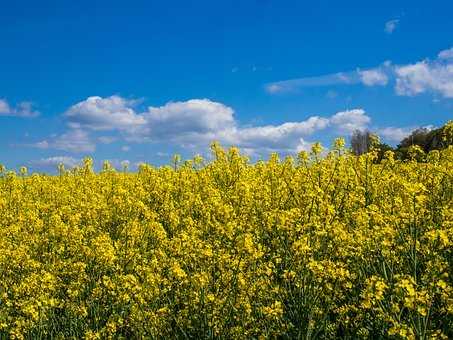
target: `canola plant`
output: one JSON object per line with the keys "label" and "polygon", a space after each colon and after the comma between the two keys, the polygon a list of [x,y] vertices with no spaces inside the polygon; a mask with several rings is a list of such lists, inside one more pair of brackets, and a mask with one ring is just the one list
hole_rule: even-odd
{"label": "canola plant", "polygon": [[281,159],[274,153],[267,160],[252,163],[235,148],[225,149],[213,143],[213,160],[207,161],[199,157],[183,162],[176,159],[172,166],[156,167],[141,165],[137,173],[114,170],[107,162],[99,173],[92,172],[92,160],[86,159],[84,165],[71,171],[60,168],[60,175],[28,174],[24,167],[18,174],[0,168],[0,338],[30,339],[179,338],[259,339],[372,338],[444,339],[453,338],[453,254],[453,147],[425,154],[414,146],[412,160],[398,161],[390,151],[379,164],[374,151],[356,158],[347,151],[342,140],[337,140],[331,151],[322,155],[320,144],[315,144],[312,151]]}

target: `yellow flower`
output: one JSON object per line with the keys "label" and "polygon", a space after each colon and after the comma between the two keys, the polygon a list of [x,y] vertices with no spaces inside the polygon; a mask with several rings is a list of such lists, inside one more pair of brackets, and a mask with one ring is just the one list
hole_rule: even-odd
{"label": "yellow flower", "polygon": [[94,172],[92,159],[86,159],[83,165],[70,171],[61,170],[57,176],[8,172],[0,166],[0,338],[146,338],[222,337],[235,339],[316,337],[323,338],[384,336],[413,339],[426,337],[446,338],[449,334],[444,322],[453,315],[451,252],[453,221],[451,194],[453,171],[453,147],[425,155],[412,148],[413,161],[400,161],[397,154],[389,153],[379,164],[376,151],[358,157],[344,151],[344,140],[338,139],[330,152],[323,152],[321,144],[313,144],[312,153],[300,152],[295,163],[293,156],[275,154],[253,163],[236,148],[225,150],[217,142],[212,145],[213,156],[184,161],[179,156],[168,166],[141,165],[138,172],[117,172],[106,162],[102,171]]}

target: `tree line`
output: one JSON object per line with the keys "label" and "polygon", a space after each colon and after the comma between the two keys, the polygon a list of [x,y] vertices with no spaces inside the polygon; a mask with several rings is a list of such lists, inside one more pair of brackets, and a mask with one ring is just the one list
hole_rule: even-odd
{"label": "tree line", "polygon": [[444,149],[453,144],[453,119],[441,127],[435,129],[431,129],[424,127],[417,128],[399,142],[395,148],[385,143],[381,142],[380,138],[377,134],[367,130],[355,130],[351,135],[350,140],[352,152],[356,155],[360,155],[373,150],[378,152],[378,162],[384,157],[386,151],[393,151],[396,158],[403,160],[412,158],[415,150],[422,154],[426,154],[431,151]]}

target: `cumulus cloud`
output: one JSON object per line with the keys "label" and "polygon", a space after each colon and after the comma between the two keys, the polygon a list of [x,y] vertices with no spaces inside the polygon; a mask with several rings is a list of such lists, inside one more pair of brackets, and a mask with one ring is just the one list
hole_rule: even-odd
{"label": "cumulus cloud", "polygon": [[39,111],[33,109],[32,103],[28,102],[22,102],[18,103],[16,107],[12,107],[5,99],[0,99],[0,116],[7,116],[25,118],[34,118],[40,115]]}
{"label": "cumulus cloud", "polygon": [[453,98],[453,59],[442,58],[438,60],[432,61],[426,60],[409,65],[399,66],[395,68],[396,76],[396,84],[395,89],[398,95],[409,96],[414,96],[422,93],[429,92],[438,93],[446,98]]}
{"label": "cumulus cloud", "polygon": [[410,134],[413,129],[411,128],[389,127],[384,127],[386,128],[381,128],[377,130],[378,135],[382,137],[386,140],[390,142],[399,142],[403,139]]}
{"label": "cumulus cloud", "polygon": [[[95,148],[95,141],[107,144],[117,140],[140,143],[148,142],[167,143],[195,150],[203,149],[215,139],[226,145],[236,145],[253,154],[273,151],[285,153],[294,152],[309,148],[312,143],[306,140],[315,133],[331,127],[337,132],[348,133],[355,129],[361,129],[369,123],[369,119],[364,110],[358,109],[341,112],[329,117],[312,116],[300,121],[286,122],[274,125],[250,126],[241,126],[234,116],[234,109],[223,104],[206,99],[192,99],[187,101],[171,102],[159,107],[150,106],[143,112],[137,112],[133,102],[118,96],[104,97],[91,97],[74,105],[62,115],[67,120],[69,131],[33,144],[34,147],[44,149],[54,149],[77,153],[93,152]],[[109,131],[109,135],[94,136],[96,133]],[[129,151],[129,145],[121,147],[121,151]]]}
{"label": "cumulus cloud", "polygon": [[[309,150],[312,144],[311,140],[316,140],[320,132],[335,135],[347,135],[358,129],[363,130],[370,127],[371,119],[364,110],[359,108],[337,112],[330,116],[310,116],[305,119],[278,124],[242,126],[236,119],[234,110],[227,105],[207,99],[192,99],[187,101],[171,102],[157,107],[151,106],[142,112],[136,111],[133,103],[117,96],[108,98],[92,97],[71,107],[64,115],[68,122],[69,129],[65,133],[48,138],[32,145],[37,148],[62,150],[74,153],[95,152],[96,142],[107,144],[116,141],[128,142],[119,149],[128,152],[130,143],[154,143],[172,145],[191,150],[193,152],[203,152],[212,141],[216,140],[227,146],[234,145],[251,155],[262,155],[270,152],[293,153],[303,150]],[[400,140],[402,135],[406,134],[406,129],[390,127],[377,131],[385,138],[391,140]],[[112,116],[121,116],[120,121],[111,121]],[[103,134],[108,130],[108,135]]]}
{"label": "cumulus cloud", "polygon": [[385,23],[384,30],[387,34],[392,34],[395,30],[396,29],[398,24],[399,24],[399,19],[393,19],[391,20],[390,20]]}
{"label": "cumulus cloud", "polygon": [[325,129],[329,123],[329,119],[316,116],[313,116],[303,121],[297,122],[288,122],[278,125],[271,125],[252,127],[236,128],[230,131],[227,131],[224,135],[220,134],[219,139],[223,142],[236,145],[242,148],[249,150],[254,153],[273,152],[281,152],[286,153],[295,152],[302,149],[307,145],[303,138],[309,136],[318,131]]}
{"label": "cumulus cloud", "polygon": [[212,133],[222,130],[230,129],[234,127],[236,123],[233,116],[234,112],[233,109],[221,103],[211,101],[207,99],[193,99],[183,102],[171,102],[159,107],[149,107],[147,112],[142,115],[146,123],[143,131],[154,140],[163,138],[172,139],[178,139],[187,135],[194,135]]}
{"label": "cumulus cloud", "polygon": [[55,137],[41,141],[31,145],[33,147],[41,149],[53,149],[72,152],[77,153],[81,153],[94,152],[96,147],[95,143],[91,139],[87,132],[79,129],[74,129]]}
{"label": "cumulus cloud", "polygon": [[311,151],[312,145],[313,147],[314,142],[309,142],[305,140],[302,138],[300,138],[299,142],[296,148],[296,152],[307,151]]}
{"label": "cumulus cloud", "polygon": [[151,119],[146,115],[150,127],[147,131],[151,140],[176,142],[180,145],[191,148],[203,147],[213,140],[217,140],[226,145],[235,145],[251,154],[274,152],[289,153],[309,148],[312,144],[305,139],[329,127],[340,133],[349,133],[356,129],[364,129],[370,121],[364,110],[360,109],[349,110],[337,113],[330,117],[312,116],[304,120],[273,125],[253,126],[242,126],[235,120],[233,109],[221,104],[205,100],[181,102],[174,108],[170,105],[166,105],[156,110],[149,110],[151,115],[159,113],[158,117],[165,117],[165,119]]}
{"label": "cumulus cloud", "polygon": [[[90,97],[72,106],[64,115],[70,128],[82,131],[88,130],[95,131],[118,131],[124,134],[128,139],[145,138],[155,141],[163,139],[175,140],[188,134],[193,135],[211,133],[223,129],[232,128],[235,124],[232,109],[222,104],[205,99],[194,99],[183,102],[171,102],[159,107],[150,107],[144,112],[137,112],[134,107],[135,101],[116,96],[106,97]],[[111,143],[114,137],[102,136],[97,139],[103,143]]]}
{"label": "cumulus cloud", "polygon": [[70,107],[64,114],[68,121],[68,125],[72,128],[83,128],[100,131],[111,130],[130,130],[145,124],[144,118],[136,114],[133,108],[137,101],[129,100],[115,95],[110,97],[104,98],[96,96],[89,97],[85,100],[78,103]]}
{"label": "cumulus cloud", "polygon": [[370,117],[366,115],[365,111],[362,109],[354,109],[352,110],[348,110],[339,112],[334,115],[330,118],[329,122],[338,129],[341,133],[345,133],[349,134],[356,130],[362,130],[366,129],[368,125],[371,121]]}
{"label": "cumulus cloud", "polygon": [[[358,108],[336,112],[330,116],[310,116],[305,119],[277,124],[243,126],[238,121],[232,108],[224,104],[206,99],[193,99],[185,101],[171,102],[161,106],[151,106],[141,112],[136,110],[134,102],[117,96],[103,98],[99,97],[91,97],[73,106],[62,115],[67,120],[68,130],[60,135],[55,135],[31,145],[40,149],[53,149],[75,153],[90,153],[95,151],[97,143],[109,144],[115,141],[128,143],[120,147],[121,151],[126,152],[130,150],[130,143],[152,143],[172,145],[192,151],[204,153],[211,142],[217,140],[226,146],[233,145],[240,147],[242,151],[252,156],[258,156],[274,152],[288,154],[310,149],[314,141],[318,140],[320,132],[332,135],[349,135],[355,130],[363,130],[371,128],[371,119],[364,109]],[[407,136],[411,129],[396,127],[374,128],[374,130],[387,141],[396,142]],[[35,161],[35,166],[55,166],[61,163],[71,167],[79,163],[79,159],[66,156],[56,156]],[[362,81],[383,82],[379,75],[366,73],[361,75],[368,79]],[[159,156],[165,155],[159,152]],[[119,161],[115,161],[118,167]]]}
{"label": "cumulus cloud", "polygon": [[194,99],[184,102],[169,103],[158,108],[150,107],[147,112],[143,114],[147,122],[146,129],[140,131],[146,135],[141,136],[140,140],[148,139],[152,141],[163,142],[168,141],[184,147],[197,149],[206,147],[211,141],[216,140],[226,145],[235,145],[240,147],[251,154],[274,151],[279,152],[293,152],[300,148],[301,139],[327,127],[329,123],[329,119],[316,116],[312,116],[305,120],[296,122],[288,122],[278,125],[250,126],[240,126],[234,116],[234,110],[224,104],[204,99]]}

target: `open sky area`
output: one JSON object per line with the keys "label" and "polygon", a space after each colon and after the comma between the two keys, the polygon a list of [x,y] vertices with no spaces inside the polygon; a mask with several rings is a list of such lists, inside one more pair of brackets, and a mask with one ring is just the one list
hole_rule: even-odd
{"label": "open sky area", "polygon": [[317,140],[328,148],[336,136],[349,136],[354,129],[368,129],[377,133],[383,141],[395,145],[414,128],[440,126],[453,117],[453,1],[288,1],[284,0],[176,1],[111,1],[60,0],[20,1],[0,0],[0,161],[10,169],[25,165],[35,171],[51,171],[61,162],[71,167],[88,155],[98,164],[107,159],[117,166],[127,160],[133,169],[140,161],[158,165],[169,163],[173,154],[178,153],[185,157],[208,153],[210,141],[216,140],[225,145],[236,145],[253,158],[265,157],[274,151],[284,155],[308,149]]}

